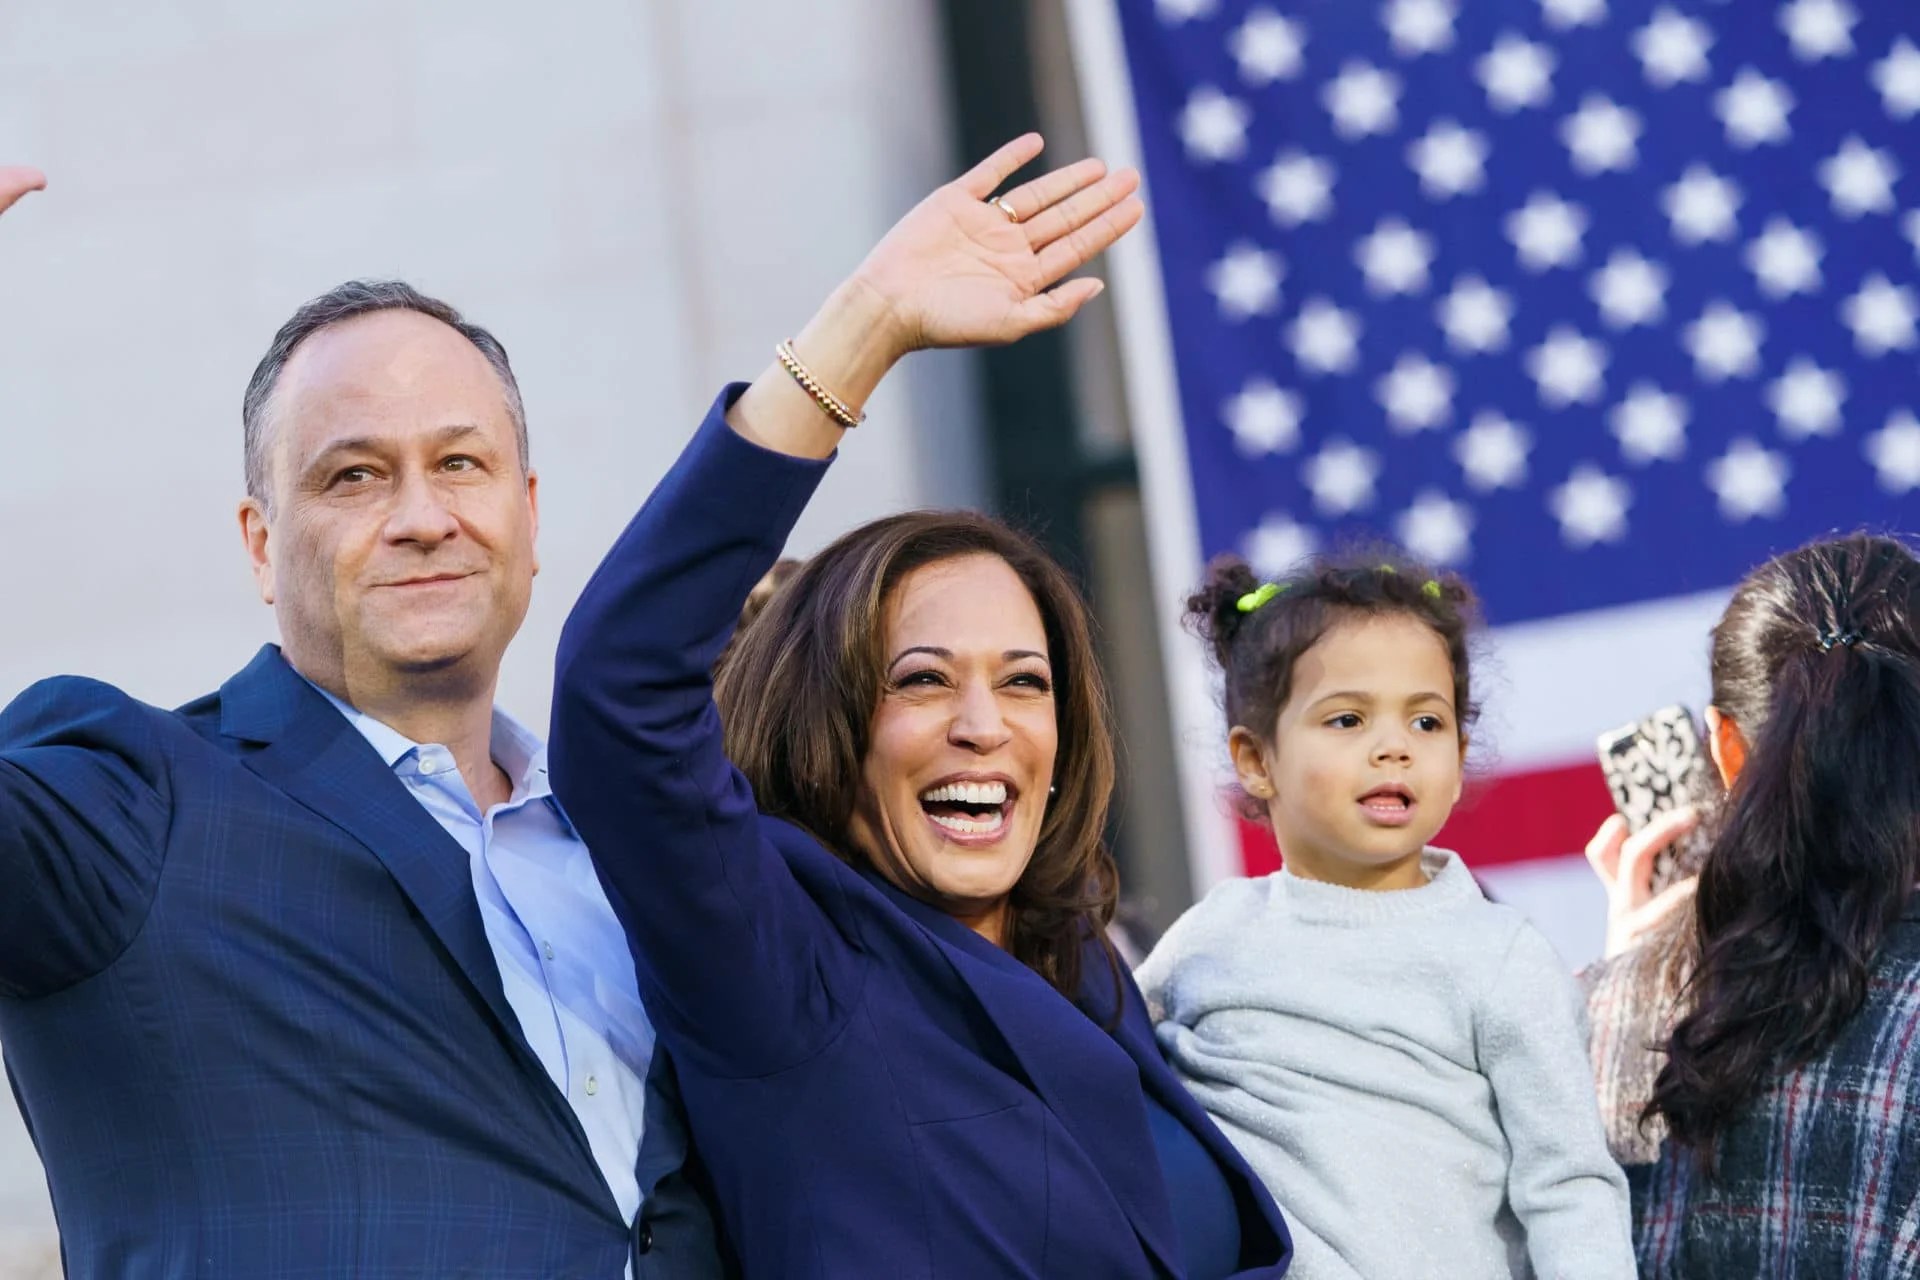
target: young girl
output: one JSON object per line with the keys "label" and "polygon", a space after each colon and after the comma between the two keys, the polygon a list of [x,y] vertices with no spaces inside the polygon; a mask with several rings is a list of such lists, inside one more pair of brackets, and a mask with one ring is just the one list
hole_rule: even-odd
{"label": "young girl", "polygon": [[1219,562],[1187,611],[1223,671],[1230,754],[1250,814],[1271,824],[1286,867],[1268,878],[1225,883],[1180,919],[1138,972],[1165,1056],[1286,1209],[1296,1245],[1293,1280],[1484,1277],[1621,1278],[1634,1275],[1625,1179],[1606,1149],[1585,1054],[1577,989],[1551,946],[1515,911],[1488,902],[1456,855],[1427,846],[1459,798],[1472,704],[1466,640],[1473,597],[1462,582],[1389,557],[1320,564],[1292,581],[1263,584],[1237,559]]}

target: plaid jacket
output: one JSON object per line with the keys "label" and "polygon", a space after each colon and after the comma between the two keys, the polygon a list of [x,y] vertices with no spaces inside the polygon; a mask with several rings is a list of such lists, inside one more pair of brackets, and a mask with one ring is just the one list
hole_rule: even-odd
{"label": "plaid jacket", "polygon": [[1650,1279],[1787,1277],[1880,1280],[1920,1277],[1920,903],[1889,934],[1876,965],[1866,1002],[1837,1041],[1815,1061],[1781,1078],[1721,1140],[1719,1174],[1710,1179],[1695,1171],[1691,1158],[1667,1145],[1656,1163],[1636,1179],[1635,1232],[1642,1275]]}

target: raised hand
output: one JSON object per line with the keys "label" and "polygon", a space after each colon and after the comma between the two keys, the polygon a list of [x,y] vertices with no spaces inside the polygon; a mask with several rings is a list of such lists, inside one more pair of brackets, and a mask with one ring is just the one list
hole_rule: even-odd
{"label": "raised hand", "polygon": [[933,191],[890,230],[857,270],[853,279],[883,300],[894,321],[901,353],[928,347],[1002,344],[1063,323],[1101,290],[1098,280],[1082,279],[1060,283],[1131,229],[1142,217],[1138,174],[1130,169],[1109,174],[1103,162],[1089,158],[1046,174],[992,199],[995,190],[1043,149],[1039,134],[1028,134],[1001,147],[962,177]]}
{"label": "raised hand", "polygon": [[1698,880],[1692,876],[1673,884],[1656,895],[1652,891],[1652,873],[1656,855],[1699,825],[1699,813],[1690,805],[1662,814],[1636,833],[1629,834],[1626,821],[1618,814],[1608,817],[1585,848],[1586,857],[1608,894],[1608,917],[1604,955],[1610,958],[1632,948],[1656,925],[1691,902]]}
{"label": "raised hand", "polygon": [[37,170],[25,167],[0,166],[0,215],[29,192],[43,189],[46,184],[45,176]]}

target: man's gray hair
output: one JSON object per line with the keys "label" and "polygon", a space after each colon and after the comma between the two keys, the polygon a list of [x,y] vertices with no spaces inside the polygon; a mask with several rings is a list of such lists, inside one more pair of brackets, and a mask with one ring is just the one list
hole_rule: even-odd
{"label": "man's gray hair", "polygon": [[243,402],[243,419],[246,487],[249,495],[271,509],[268,452],[271,400],[281,373],[298,346],[316,332],[355,317],[380,311],[407,310],[426,315],[451,327],[478,349],[500,378],[516,438],[522,472],[530,468],[530,455],[524,405],[504,346],[487,330],[464,319],[457,309],[398,280],[353,280],[342,284],[302,305],[280,328],[248,383]]}

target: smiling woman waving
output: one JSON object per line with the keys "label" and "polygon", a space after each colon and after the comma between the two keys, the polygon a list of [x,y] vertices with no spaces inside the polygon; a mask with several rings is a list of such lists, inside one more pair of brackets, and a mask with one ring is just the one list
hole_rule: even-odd
{"label": "smiling woman waving", "polygon": [[676,1060],[697,1146],[712,1174],[720,1214],[748,1275],[844,1277],[1280,1276],[1290,1251],[1275,1205],[1160,1060],[1139,994],[1102,937],[1114,903],[1114,867],[1100,841],[1113,783],[1113,745],[1086,609],[1063,572],[1025,537],[981,515],[915,513],[863,525],[817,555],[780,591],[710,680],[747,593],[771,564],[867,397],[892,365],[913,349],[1007,342],[1068,320],[1100,287],[1067,277],[1138,222],[1137,176],[1084,160],[992,197],[1041,147],[1029,134],[930,196],[898,223],[754,385],[728,389],[588,586],[562,637],[551,756],[555,789],[590,845],[634,948],[644,998]]}

